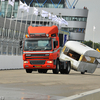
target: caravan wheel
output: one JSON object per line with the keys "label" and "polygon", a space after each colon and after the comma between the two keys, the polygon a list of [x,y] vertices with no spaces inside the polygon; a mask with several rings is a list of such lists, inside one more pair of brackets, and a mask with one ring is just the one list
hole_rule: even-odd
{"label": "caravan wheel", "polygon": [[69,62],[67,62],[67,65],[65,70],[65,74],[69,74],[71,69],[71,63]]}
{"label": "caravan wheel", "polygon": [[81,74],[85,74],[85,72],[81,72]]}

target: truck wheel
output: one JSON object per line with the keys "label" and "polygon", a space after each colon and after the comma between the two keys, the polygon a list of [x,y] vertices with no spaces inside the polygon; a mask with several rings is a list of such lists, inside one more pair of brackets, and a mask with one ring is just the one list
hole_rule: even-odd
{"label": "truck wheel", "polygon": [[42,73],[42,69],[38,69],[38,73]]}
{"label": "truck wheel", "polygon": [[65,74],[65,70],[63,69],[61,69],[60,72],[61,74]]}
{"label": "truck wheel", "polygon": [[65,70],[65,74],[69,74],[71,69],[71,63],[69,62],[67,62],[67,65]]}
{"label": "truck wheel", "polygon": [[42,73],[43,71],[43,73],[47,73],[47,69],[43,69]]}
{"label": "truck wheel", "polygon": [[33,71],[37,71],[37,69],[33,69]]}
{"label": "truck wheel", "polygon": [[32,73],[32,69],[26,69],[26,73]]}
{"label": "truck wheel", "polygon": [[85,74],[85,72],[81,72],[81,74]]}
{"label": "truck wheel", "polygon": [[47,69],[38,69],[38,73],[47,73]]}
{"label": "truck wheel", "polygon": [[57,59],[56,64],[56,69],[53,69],[53,74],[58,74],[59,72],[59,61]]}

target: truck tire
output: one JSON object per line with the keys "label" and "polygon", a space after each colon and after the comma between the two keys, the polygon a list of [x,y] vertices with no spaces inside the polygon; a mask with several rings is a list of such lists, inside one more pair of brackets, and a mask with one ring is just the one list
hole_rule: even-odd
{"label": "truck tire", "polygon": [[53,69],[53,74],[58,74],[59,72],[59,60],[57,60],[56,63],[56,69]]}
{"label": "truck tire", "polygon": [[47,73],[47,69],[43,69],[43,73]]}
{"label": "truck tire", "polygon": [[67,65],[65,70],[65,74],[69,74],[71,69],[71,65],[70,60],[68,63],[67,61]]}
{"label": "truck tire", "polygon": [[38,69],[38,73],[42,73],[42,69]]}
{"label": "truck tire", "polygon": [[47,73],[47,69],[38,69],[38,73]]}
{"label": "truck tire", "polygon": [[85,72],[81,72],[81,74],[85,74]]}
{"label": "truck tire", "polygon": [[26,69],[26,73],[32,73],[32,69]]}
{"label": "truck tire", "polygon": [[65,70],[63,69],[61,69],[60,72],[61,74],[65,74]]}
{"label": "truck tire", "polygon": [[33,71],[37,71],[37,69],[33,69]]}

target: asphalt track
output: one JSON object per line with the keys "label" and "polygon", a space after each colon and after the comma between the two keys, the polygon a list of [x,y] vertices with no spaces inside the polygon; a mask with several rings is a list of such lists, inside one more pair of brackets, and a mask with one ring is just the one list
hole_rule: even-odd
{"label": "asphalt track", "polygon": [[[97,98],[100,98],[100,68],[97,68],[95,72],[92,74],[86,73],[83,75],[78,72],[71,70],[70,74],[69,75],[65,74],[53,74],[52,71],[48,71],[47,74],[41,74],[36,71],[34,71],[30,74],[28,74],[24,71],[26,70],[1,70],[0,73],[0,100],[74,100],[72,99],[79,100],[100,100],[100,99]],[[84,97],[85,95],[88,96],[88,99],[81,98],[79,97]],[[98,93],[95,95],[93,95],[93,93]],[[92,98],[92,99],[90,98],[91,96]],[[94,97],[96,98],[93,98]]]}

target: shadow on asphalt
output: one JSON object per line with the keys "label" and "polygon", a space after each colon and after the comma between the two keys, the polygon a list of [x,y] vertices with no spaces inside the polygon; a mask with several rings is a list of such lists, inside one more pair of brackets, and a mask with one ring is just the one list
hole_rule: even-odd
{"label": "shadow on asphalt", "polygon": [[[61,74],[60,72],[59,74],[53,74],[53,73],[49,73],[48,71],[47,73],[34,73],[34,72],[30,73],[29,74],[39,74],[40,75],[40,74],[43,74],[44,75],[44,74],[47,75],[47,74],[50,74],[50,75],[72,75],[72,76],[80,76],[80,75],[83,76],[84,75],[84,76],[100,76],[100,74],[95,74],[95,73],[85,73],[85,74],[81,74],[81,72],[80,73],[69,73],[69,74]],[[28,73],[27,74],[28,74]]]}

